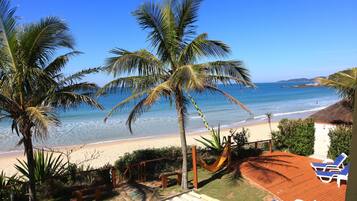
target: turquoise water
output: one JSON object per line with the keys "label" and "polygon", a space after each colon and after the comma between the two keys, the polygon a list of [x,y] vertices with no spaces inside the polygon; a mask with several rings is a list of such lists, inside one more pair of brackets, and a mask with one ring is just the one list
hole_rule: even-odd
{"label": "turquoise water", "polygon": [[[274,119],[277,120],[283,118],[296,118],[305,117],[337,101],[338,97],[335,91],[327,88],[291,88],[295,83],[258,83],[256,89],[245,88],[235,85],[221,88],[235,97],[245,104],[254,114],[253,116],[228,101],[222,96],[218,94],[205,93],[201,94],[192,94],[200,107],[204,112],[211,126],[231,127],[255,123],[261,121],[265,121],[265,113],[270,112],[274,114]],[[178,130],[177,125],[176,112],[174,107],[170,107],[169,103],[161,100],[147,112],[139,118],[133,126],[134,133],[130,135],[125,123],[130,107],[119,112],[112,117],[105,123],[103,121],[104,117],[111,107],[125,98],[129,94],[113,94],[99,99],[106,109],[101,111],[86,107],[81,107],[77,109],[59,113],[62,123],[60,127],[51,129],[50,134],[45,141],[36,141],[37,145],[45,144],[49,146],[56,146],[91,143],[123,139],[162,135],[175,134]],[[0,122],[0,152],[21,149],[15,146],[19,139],[17,135],[11,132],[9,122]],[[194,109],[191,106],[188,110],[188,117],[187,130],[191,132],[204,130],[204,125]]]}

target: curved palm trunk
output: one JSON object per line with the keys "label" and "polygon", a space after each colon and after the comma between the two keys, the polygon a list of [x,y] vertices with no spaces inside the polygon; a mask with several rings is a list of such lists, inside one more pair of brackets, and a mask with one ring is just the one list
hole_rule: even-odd
{"label": "curved palm trunk", "polygon": [[31,134],[31,128],[26,128],[24,131],[24,139],[25,153],[27,157],[28,168],[29,174],[29,201],[36,201],[36,192],[35,188],[36,188],[34,172],[35,168],[34,166],[33,149]]}
{"label": "curved palm trunk", "polygon": [[[346,201],[352,201],[357,200],[357,192],[355,188],[356,188],[357,184],[357,122],[357,101],[354,101],[353,114],[353,123],[352,136],[352,140],[350,149],[350,167],[347,184],[346,199]],[[354,100],[357,100],[357,89],[354,96]]]}
{"label": "curved palm trunk", "polygon": [[181,91],[177,90],[176,95],[176,99],[175,101],[177,114],[178,116],[178,121],[180,136],[182,152],[182,180],[181,185],[182,189],[187,190],[188,188],[188,183],[187,185],[188,180],[187,169],[187,145],[185,132],[184,107],[184,103],[183,96]]}

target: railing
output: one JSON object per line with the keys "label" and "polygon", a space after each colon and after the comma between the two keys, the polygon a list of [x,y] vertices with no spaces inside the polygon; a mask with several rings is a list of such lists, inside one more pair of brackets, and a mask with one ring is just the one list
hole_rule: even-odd
{"label": "railing", "polygon": [[261,143],[268,143],[269,149],[270,153],[271,152],[273,151],[272,146],[272,139],[267,139],[265,140],[261,140],[250,142],[245,143],[244,145],[250,145],[254,144],[254,148],[256,149],[258,148],[258,144]]}
{"label": "railing", "polygon": [[[230,140],[231,147],[235,147],[240,146],[250,145],[254,144],[254,148],[256,149],[258,148],[258,144],[261,143],[268,143],[269,149],[270,152],[274,151],[272,149],[272,139],[266,139],[264,140],[259,140],[250,142],[246,142],[240,145],[237,144],[234,140]],[[223,141],[224,144],[228,142],[230,137],[232,139],[233,136],[231,135],[227,135],[229,136],[224,136],[222,141]]]}

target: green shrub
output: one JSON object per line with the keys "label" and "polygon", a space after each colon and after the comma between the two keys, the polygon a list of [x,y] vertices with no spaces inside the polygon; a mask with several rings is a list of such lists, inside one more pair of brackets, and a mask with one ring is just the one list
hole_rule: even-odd
{"label": "green shrub", "polygon": [[274,142],[275,149],[285,150],[284,149],[289,151],[289,152],[305,156],[312,155],[314,152],[314,142],[315,138],[314,135],[315,131],[313,119],[304,119],[294,120],[282,119],[279,123],[278,127],[279,131],[272,132],[272,138]]}
{"label": "green shrub", "polygon": [[237,149],[241,149],[248,141],[249,135],[250,137],[249,131],[250,130],[246,129],[243,127],[241,131],[234,130],[232,129],[229,131],[233,141],[237,146]]}
{"label": "green shrub", "polygon": [[[154,148],[138,150],[134,151],[131,153],[127,153],[122,156],[115,162],[115,166],[121,175],[124,173],[129,165],[137,164],[143,161],[164,158],[163,160],[155,162],[150,162],[146,164],[145,168],[145,172],[148,179],[154,179],[158,177],[160,173],[167,171],[172,171],[176,170],[181,169],[182,161],[181,147],[166,147],[164,148]],[[130,174],[131,178],[137,178],[139,169],[135,167],[130,169]],[[189,154],[188,163],[188,167],[192,167],[192,160]]]}
{"label": "green shrub", "polygon": [[329,159],[330,158],[334,159],[343,152],[349,155],[352,138],[352,126],[348,125],[340,125],[335,128],[330,130],[328,134],[330,139],[330,144],[328,152]]}
{"label": "green shrub", "polygon": [[21,177],[17,176],[16,174],[10,177],[7,177],[3,171],[1,171],[0,176],[0,196],[1,200],[7,201],[11,201],[11,197],[15,200],[26,200],[26,197],[27,187],[24,182],[23,182]]}

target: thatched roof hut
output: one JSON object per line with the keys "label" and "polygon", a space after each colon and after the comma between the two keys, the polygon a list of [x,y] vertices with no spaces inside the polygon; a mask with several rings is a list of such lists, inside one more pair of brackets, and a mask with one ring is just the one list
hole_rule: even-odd
{"label": "thatched roof hut", "polygon": [[310,118],[313,118],[316,123],[340,124],[352,124],[352,110],[350,106],[347,102],[343,100],[336,103],[311,115]]}

